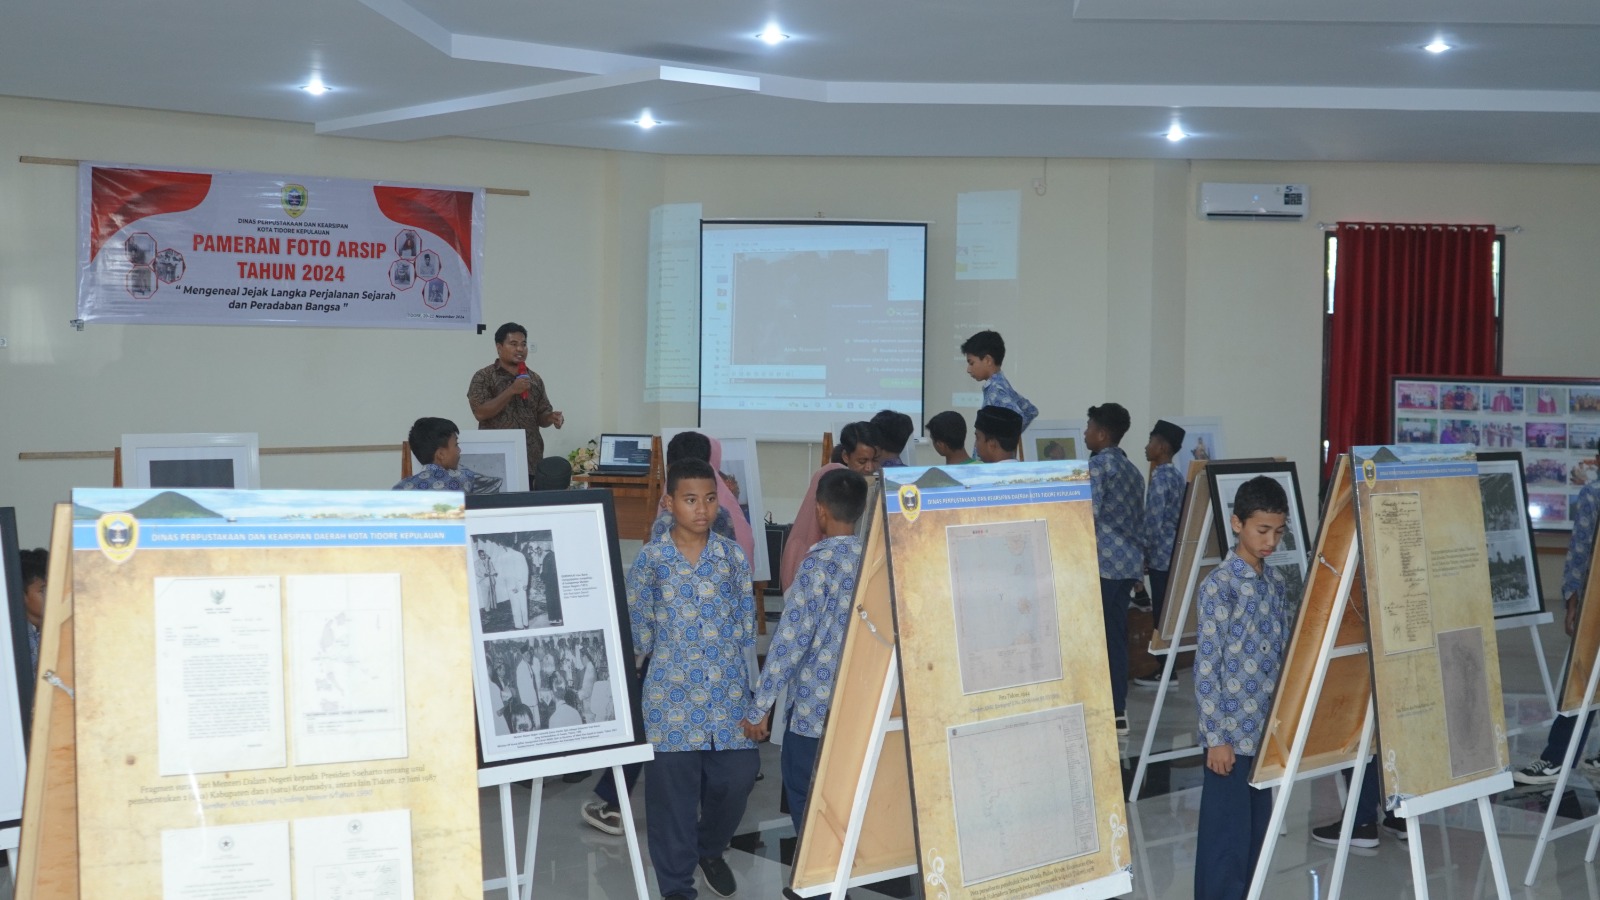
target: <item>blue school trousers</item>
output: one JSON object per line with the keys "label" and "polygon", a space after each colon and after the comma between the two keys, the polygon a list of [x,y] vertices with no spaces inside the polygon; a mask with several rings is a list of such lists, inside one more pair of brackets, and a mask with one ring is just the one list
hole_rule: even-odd
{"label": "blue school trousers", "polygon": [[660,894],[664,897],[676,894],[696,898],[695,873],[699,860],[722,857],[743,816],[759,767],[759,751],[752,749],[657,752],[651,762],[645,790],[648,844]]}
{"label": "blue school trousers", "polygon": [[1118,715],[1125,715],[1127,708],[1126,700],[1129,688],[1128,615],[1129,598],[1133,587],[1134,579],[1109,579],[1101,577],[1100,581],[1102,605],[1114,712]]}
{"label": "blue school trousers", "polygon": [[800,735],[792,730],[786,729],[781,752],[781,775],[791,817],[797,837],[801,832],[804,812],[810,789],[821,739]]}
{"label": "blue school trousers", "polygon": [[1253,788],[1248,784],[1255,757],[1236,754],[1234,766],[1228,776],[1219,776],[1208,768],[1204,770],[1197,840],[1194,900],[1242,900],[1246,897],[1267,829],[1272,807],[1271,791]]}

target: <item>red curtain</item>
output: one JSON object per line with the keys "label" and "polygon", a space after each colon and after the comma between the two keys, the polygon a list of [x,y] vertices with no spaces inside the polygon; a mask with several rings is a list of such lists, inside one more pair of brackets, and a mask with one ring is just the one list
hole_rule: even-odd
{"label": "red curtain", "polygon": [[1333,313],[1328,316],[1324,434],[1330,445],[1324,476],[1330,474],[1333,461],[1352,446],[1390,441],[1390,379],[1392,375],[1475,376],[1499,374],[1492,259],[1496,237],[1493,226],[1348,223],[1338,224]]}

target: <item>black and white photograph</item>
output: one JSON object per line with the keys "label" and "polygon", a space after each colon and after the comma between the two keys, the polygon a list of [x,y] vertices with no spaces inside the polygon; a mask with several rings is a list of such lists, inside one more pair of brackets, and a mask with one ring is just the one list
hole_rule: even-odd
{"label": "black and white photograph", "polygon": [[481,626],[484,634],[554,627],[563,623],[556,555],[550,530],[474,535],[471,544]]}
{"label": "black and white photograph", "polygon": [[158,279],[163,283],[172,284],[182,279],[185,271],[185,262],[183,256],[176,250],[169,248],[161,250],[156,256],[155,272]]}
{"label": "black and white photograph", "polygon": [[440,266],[440,256],[432,250],[424,250],[418,258],[416,266],[419,277],[426,279],[434,278],[439,274]]}
{"label": "black and white photograph", "polygon": [[390,277],[392,285],[400,290],[409,290],[413,283],[413,266],[409,260],[400,259],[391,264]]}
{"label": "black and white photograph", "polygon": [[472,472],[479,477],[474,481],[472,493],[499,493],[505,491],[506,475],[506,460],[504,455],[499,453],[463,453],[460,462],[461,468]]}
{"label": "black and white photograph", "polygon": [[419,240],[417,232],[410,229],[402,230],[396,237],[395,246],[396,255],[401,258],[413,258],[417,255],[419,248]]}
{"label": "black and white photograph", "polygon": [[1539,576],[1519,452],[1485,452],[1478,455],[1479,477],[1487,545],[1486,557],[1490,578],[1492,604],[1497,618],[1537,613],[1543,609]]}
{"label": "black and white photograph", "polygon": [[494,716],[495,735],[548,731],[614,721],[616,716],[610,688],[610,677],[602,630],[488,640],[483,643],[491,681],[500,701]]}
{"label": "black and white photograph", "polygon": [[597,766],[637,759],[637,748],[645,743],[632,650],[632,638],[610,494],[578,490],[466,496],[467,530],[474,570],[472,579],[475,691],[481,767],[499,769],[498,777],[517,779],[571,771],[559,757],[580,753]]}
{"label": "black and white photograph", "polygon": [[492,487],[475,483],[470,493],[522,493],[530,490],[525,432],[518,429],[479,429],[464,432],[460,435],[461,465],[486,479],[497,479],[499,484]]}
{"label": "black and white photograph", "polygon": [[178,434],[124,434],[120,440],[124,471],[124,486],[138,488],[171,487],[203,487],[256,490],[260,487],[258,435],[252,433],[182,433]]}

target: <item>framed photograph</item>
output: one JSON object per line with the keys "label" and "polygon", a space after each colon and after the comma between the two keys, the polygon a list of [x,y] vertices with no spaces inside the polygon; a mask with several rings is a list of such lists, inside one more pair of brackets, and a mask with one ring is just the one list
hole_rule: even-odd
{"label": "framed photograph", "polygon": [[1184,446],[1174,455],[1173,462],[1180,472],[1187,472],[1192,461],[1199,460],[1206,461],[1226,459],[1221,418],[1196,417],[1162,417],[1186,430]]}
{"label": "framed photograph", "polygon": [[0,579],[0,599],[5,600],[0,623],[0,850],[18,847],[27,758],[25,713],[31,709],[34,679],[27,630],[27,622],[14,509],[0,507],[0,562],[3,566],[3,575]]}
{"label": "framed photograph", "polygon": [[1214,529],[1219,536],[1224,554],[1235,546],[1237,539],[1230,525],[1236,492],[1243,483],[1258,476],[1265,475],[1279,482],[1284,488],[1289,500],[1289,510],[1287,528],[1277,550],[1265,562],[1282,572],[1288,584],[1290,597],[1298,599],[1304,587],[1310,548],[1294,462],[1220,462],[1207,465],[1205,471],[1211,494]]}
{"label": "framed photograph", "polygon": [[639,684],[633,665],[633,647],[612,497],[607,490],[579,490],[467,496],[466,518],[471,564],[471,623],[480,769],[505,769],[503,781],[563,773],[576,767],[564,758],[585,754],[581,769],[609,764],[597,752],[647,746],[638,698]]}
{"label": "framed photograph", "polygon": [[[1532,526],[1536,530],[1570,530],[1569,508],[1580,489],[1600,476],[1600,379],[1489,376],[1440,378],[1404,374],[1391,379],[1391,432],[1396,444],[1459,444],[1490,452],[1520,450]],[[1427,408],[1431,397],[1435,409]]]}
{"label": "framed photograph", "polygon": [[497,479],[499,485],[482,493],[517,493],[530,491],[528,470],[526,436],[521,429],[463,430],[459,436],[459,445],[462,451],[461,466],[485,478]]}
{"label": "framed photograph", "polygon": [[123,434],[121,443],[124,488],[186,488],[259,489],[259,455],[258,436],[254,433],[183,433],[179,434]]}
{"label": "framed photograph", "polygon": [[685,431],[697,431],[714,439],[721,445],[722,463],[719,473],[735,495],[754,536],[754,556],[750,561],[752,582],[770,582],[775,576],[764,535],[766,517],[756,443],[752,437],[741,435],[723,435],[703,429],[677,428],[663,428],[661,438],[664,449],[673,436]]}
{"label": "framed photograph", "polygon": [[1026,458],[1031,461],[1087,460],[1090,454],[1083,442],[1083,427],[1060,420],[1038,420],[1025,431],[1022,439]]}
{"label": "framed photograph", "polygon": [[1544,608],[1521,454],[1514,452],[1479,452],[1478,463],[1492,597],[1496,619],[1539,612]]}

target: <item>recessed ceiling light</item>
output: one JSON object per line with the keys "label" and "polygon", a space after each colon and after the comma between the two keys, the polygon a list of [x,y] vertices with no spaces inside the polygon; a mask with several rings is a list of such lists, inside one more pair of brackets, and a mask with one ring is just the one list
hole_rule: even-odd
{"label": "recessed ceiling light", "polygon": [[301,89],[314,96],[320,96],[333,90],[323,82],[320,76],[313,76],[311,80],[305,85]]}
{"label": "recessed ceiling light", "polygon": [[1452,45],[1445,42],[1441,39],[1437,38],[1422,48],[1433,54],[1440,54],[1452,49]]}
{"label": "recessed ceiling light", "polygon": [[1165,134],[1166,139],[1172,142],[1177,142],[1183,140],[1188,136],[1182,129],[1179,124],[1174,122]]}
{"label": "recessed ceiling light", "polygon": [[790,38],[788,34],[783,33],[776,23],[769,23],[763,31],[756,35],[757,38],[770,46],[775,46]]}
{"label": "recessed ceiling light", "polygon": [[647,109],[634,123],[640,128],[644,130],[648,130],[657,126],[660,122],[654,119]]}

